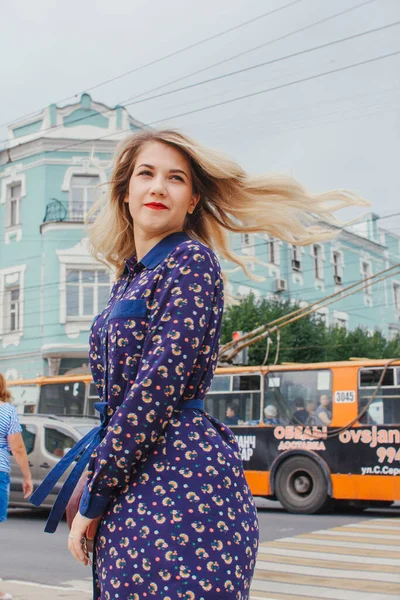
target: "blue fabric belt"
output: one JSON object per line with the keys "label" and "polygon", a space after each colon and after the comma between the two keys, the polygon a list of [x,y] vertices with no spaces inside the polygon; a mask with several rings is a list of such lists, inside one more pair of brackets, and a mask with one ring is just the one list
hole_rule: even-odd
{"label": "blue fabric belt", "polygon": [[[45,526],[45,532],[54,533],[64,513],[70,498],[83,472],[86,467],[93,452],[105,436],[109,419],[107,414],[108,404],[104,402],[95,402],[94,407],[100,414],[101,422],[100,426],[94,428],[90,431],[74,445],[62,459],[58,462],[31,496],[29,502],[38,507],[42,504],[45,499],[49,495],[60,478],[72,463],[77,459],[77,463],[67,478],[56,499]],[[197,399],[180,402],[176,410],[184,410],[189,409],[204,410],[204,401]]]}

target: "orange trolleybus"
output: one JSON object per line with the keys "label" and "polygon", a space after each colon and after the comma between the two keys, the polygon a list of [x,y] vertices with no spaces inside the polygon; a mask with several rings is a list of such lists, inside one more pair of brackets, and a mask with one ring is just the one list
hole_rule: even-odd
{"label": "orange trolleybus", "polygon": [[[305,364],[288,364],[260,367],[230,367],[218,368],[205,402],[207,412],[227,423],[237,437],[252,495],[278,500],[289,512],[312,513],[319,512],[334,500],[362,507],[389,505],[400,498],[400,361],[358,359],[352,361]],[[97,400],[96,389],[89,375],[69,375],[10,382],[11,391],[20,410],[61,415],[94,415],[93,403]]]}

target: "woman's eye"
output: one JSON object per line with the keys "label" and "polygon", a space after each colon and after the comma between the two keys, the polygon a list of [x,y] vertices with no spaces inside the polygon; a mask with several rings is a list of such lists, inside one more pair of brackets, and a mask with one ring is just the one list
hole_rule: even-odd
{"label": "woman's eye", "polygon": [[184,182],[184,180],[181,176],[177,175],[173,175],[172,178],[172,179],[176,179],[182,182]]}
{"label": "woman's eye", "polygon": [[152,174],[152,172],[148,170],[144,170],[140,172],[139,171],[139,175],[144,175],[151,176]]}

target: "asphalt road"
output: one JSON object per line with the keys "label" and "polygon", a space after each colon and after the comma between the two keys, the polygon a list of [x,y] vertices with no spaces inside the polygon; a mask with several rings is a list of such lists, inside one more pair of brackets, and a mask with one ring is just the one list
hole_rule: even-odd
{"label": "asphalt road", "polygon": [[[51,535],[42,533],[48,512],[15,509],[10,511],[9,520],[0,525],[0,544],[1,550],[0,577],[9,580],[29,581],[49,585],[70,585],[83,580],[90,581],[90,569],[82,566],[72,559],[67,549],[67,526],[65,521],[61,523],[56,534]],[[314,515],[294,515],[286,513],[278,503],[257,499],[259,514],[261,543],[280,538],[358,522],[376,517],[383,518],[391,518],[400,517],[400,505],[393,509],[377,510],[369,510],[362,513]]]}

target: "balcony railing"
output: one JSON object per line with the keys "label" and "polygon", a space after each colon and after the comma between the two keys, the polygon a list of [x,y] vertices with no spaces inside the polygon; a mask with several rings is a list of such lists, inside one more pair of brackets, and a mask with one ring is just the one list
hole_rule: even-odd
{"label": "balcony railing", "polygon": [[53,199],[47,204],[43,223],[54,222],[74,222],[83,223],[85,219],[87,206],[75,203],[69,205],[56,199]]}

